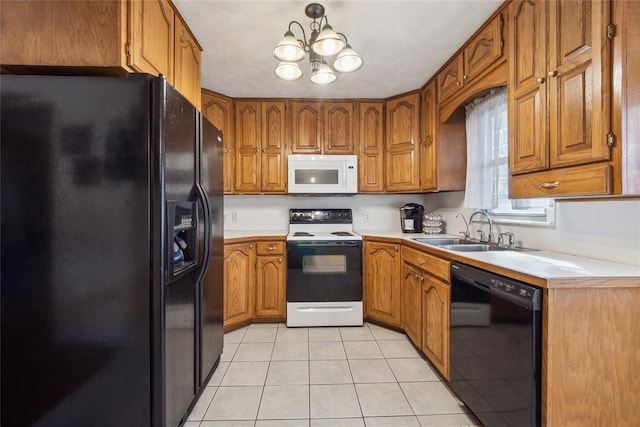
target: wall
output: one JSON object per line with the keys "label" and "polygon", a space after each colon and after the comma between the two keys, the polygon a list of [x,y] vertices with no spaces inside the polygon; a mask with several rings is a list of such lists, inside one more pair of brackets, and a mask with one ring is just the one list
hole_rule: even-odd
{"label": "wall", "polygon": [[[556,201],[555,225],[543,226],[495,224],[495,235],[502,231],[509,230],[513,232],[518,246],[522,246],[631,264],[640,265],[640,199],[628,200]],[[462,221],[454,216],[461,211],[468,220],[472,210],[463,207],[464,191],[423,195],[418,194],[398,195],[359,195],[347,197],[309,197],[279,196],[254,196],[232,195],[224,197],[225,209],[225,230],[286,230],[288,226],[288,209],[293,208],[352,208],[354,213],[354,227],[358,230],[400,230],[399,207],[411,201],[425,205],[425,212],[437,211],[444,215],[446,233],[454,235],[465,229]],[[472,236],[477,236],[478,225],[472,227]],[[369,219],[365,220],[365,212]]]}

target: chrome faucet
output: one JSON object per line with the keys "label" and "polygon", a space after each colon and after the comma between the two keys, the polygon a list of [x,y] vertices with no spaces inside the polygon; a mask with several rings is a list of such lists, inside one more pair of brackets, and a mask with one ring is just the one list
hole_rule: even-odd
{"label": "chrome faucet", "polygon": [[[471,224],[473,220],[476,215],[483,215],[487,218],[489,225],[489,230],[488,237],[486,241],[486,242],[491,243],[493,240],[493,223],[492,219],[487,212],[481,210],[477,210],[479,211],[476,211],[470,216],[469,221],[469,225]],[[485,241],[484,238],[484,232],[482,232],[480,241]]]}
{"label": "chrome faucet", "polygon": [[456,218],[461,218],[463,221],[465,225],[466,229],[466,231],[461,231],[460,234],[462,234],[465,240],[469,240],[470,238],[469,228],[469,224],[462,213],[459,212],[456,214]]}

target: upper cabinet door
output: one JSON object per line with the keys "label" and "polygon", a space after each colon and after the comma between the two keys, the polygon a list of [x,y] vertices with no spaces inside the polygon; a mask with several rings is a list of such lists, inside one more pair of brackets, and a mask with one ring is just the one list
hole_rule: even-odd
{"label": "upper cabinet door", "polygon": [[260,157],[262,143],[261,120],[261,103],[257,101],[238,101],[235,105],[235,143],[236,147],[235,178],[235,190],[238,192],[260,192],[260,187],[261,166]]}
{"label": "upper cabinet door", "polygon": [[174,45],[174,11],[168,0],[131,0],[130,5],[130,65],[134,70],[156,75],[163,74],[172,85],[173,81]]}
{"label": "upper cabinet door", "polygon": [[285,125],[285,102],[262,102],[262,142],[261,165],[261,191],[266,192],[286,192],[286,168]]}
{"label": "upper cabinet door", "polygon": [[464,84],[464,63],[463,54],[459,54],[447,65],[442,70],[437,76],[438,94],[438,102],[440,104],[447,100],[459,91],[461,90]]}
{"label": "upper cabinet door", "polygon": [[322,153],[323,130],[322,125],[322,104],[318,102],[311,102],[293,101],[291,104],[291,134],[292,143],[291,152],[294,154],[318,154]]}
{"label": "upper cabinet door", "polygon": [[416,191],[420,190],[419,173],[419,156],[417,148],[419,133],[419,93],[413,93],[387,101],[386,108],[386,179],[387,191]]}
{"label": "upper cabinet door", "polygon": [[421,95],[421,129],[420,176],[421,189],[425,191],[436,190],[438,185],[437,180],[437,170],[438,166],[436,137],[437,139],[437,111],[436,88],[436,82],[434,81],[422,90]]}
{"label": "upper cabinet door", "polygon": [[201,100],[201,50],[198,44],[180,17],[175,15],[175,34],[174,45],[175,49],[174,66],[174,87],[181,93],[196,107],[200,106]]}
{"label": "upper cabinet door", "polygon": [[471,82],[489,67],[493,63],[502,57],[503,51],[502,29],[503,25],[502,15],[498,15],[489,23],[474,37],[463,51],[464,63],[463,83]]}
{"label": "upper cabinet door", "polygon": [[549,3],[545,0],[518,0],[511,4],[511,22],[509,26],[510,39],[509,68],[509,141],[509,152],[510,170],[512,174],[544,169],[548,167],[547,133],[546,120],[547,115],[546,104],[546,51],[547,47],[546,28],[546,8]]}
{"label": "upper cabinet door", "polygon": [[384,106],[383,101],[377,102],[361,102],[358,106],[358,116],[359,166],[358,170],[359,180],[359,192],[384,192],[384,186]]}
{"label": "upper cabinet door", "polygon": [[607,134],[610,130],[610,80],[610,43],[607,37],[607,26],[610,22],[610,1],[577,0],[548,2],[549,14],[549,65],[547,74],[549,89],[550,167],[564,166],[610,159],[610,150],[607,144]]}
{"label": "upper cabinet door", "polygon": [[206,91],[202,91],[202,111],[205,117],[215,126],[223,132],[223,182],[224,180],[223,190],[225,194],[231,194],[233,190],[234,158],[235,157],[233,119],[233,107],[232,100],[228,98]]}
{"label": "upper cabinet door", "polygon": [[325,103],[323,107],[324,109],[323,121],[324,127],[324,154],[354,154],[354,104],[350,102],[345,102],[337,103],[333,102],[331,103]]}

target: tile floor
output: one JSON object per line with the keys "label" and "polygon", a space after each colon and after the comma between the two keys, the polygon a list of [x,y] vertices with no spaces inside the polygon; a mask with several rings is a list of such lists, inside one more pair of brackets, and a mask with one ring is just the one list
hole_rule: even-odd
{"label": "tile floor", "polygon": [[248,426],[262,427],[271,426],[343,427],[360,426],[466,426],[479,424],[452,395],[432,369],[403,334],[366,322],[363,327],[317,328],[288,328],[283,324],[255,324],[225,334],[224,352],[219,365],[184,426],[187,427]]}

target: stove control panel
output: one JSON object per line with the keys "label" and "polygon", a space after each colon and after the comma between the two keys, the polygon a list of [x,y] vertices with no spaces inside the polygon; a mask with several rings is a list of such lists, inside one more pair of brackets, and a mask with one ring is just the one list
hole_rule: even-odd
{"label": "stove control panel", "polygon": [[290,224],[352,224],[352,209],[290,209]]}

